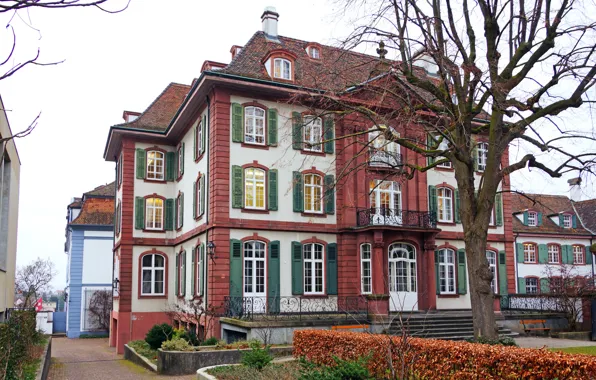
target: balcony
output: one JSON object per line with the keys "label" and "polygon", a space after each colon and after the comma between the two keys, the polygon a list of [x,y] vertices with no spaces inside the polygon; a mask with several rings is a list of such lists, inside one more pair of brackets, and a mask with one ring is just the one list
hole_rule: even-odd
{"label": "balcony", "polygon": [[373,167],[384,168],[401,168],[402,164],[402,155],[398,153],[389,152],[381,150],[371,150],[369,158],[369,166]]}
{"label": "balcony", "polygon": [[384,208],[369,208],[357,210],[357,227],[378,226],[384,226],[410,228],[419,228],[432,229],[436,228],[436,216],[434,213],[396,209]]}

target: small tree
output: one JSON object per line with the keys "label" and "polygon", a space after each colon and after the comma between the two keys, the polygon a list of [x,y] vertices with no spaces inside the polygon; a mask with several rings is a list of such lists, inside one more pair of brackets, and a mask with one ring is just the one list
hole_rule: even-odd
{"label": "small tree", "polygon": [[109,330],[110,324],[110,315],[112,308],[112,296],[111,292],[106,290],[96,291],[93,295],[90,300],[88,312],[89,312],[92,325],[98,329],[105,330]]}
{"label": "small tree", "polygon": [[53,263],[50,259],[45,259],[37,258],[34,262],[18,269],[16,276],[16,291],[23,294],[24,298],[23,307],[32,307],[41,294],[51,289],[50,283],[57,273],[57,272]]}

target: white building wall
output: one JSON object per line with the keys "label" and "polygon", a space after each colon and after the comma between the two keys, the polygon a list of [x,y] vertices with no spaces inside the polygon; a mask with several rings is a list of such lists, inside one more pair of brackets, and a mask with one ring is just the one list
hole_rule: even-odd
{"label": "white building wall", "polygon": [[82,284],[111,284],[112,280],[113,239],[97,239],[89,238],[89,236],[100,236],[106,234],[111,238],[112,231],[96,232],[85,232],[85,238],[83,242],[83,263]]}
{"label": "white building wall", "polygon": [[[157,247],[133,246],[133,253],[132,288],[131,306],[134,312],[163,312],[167,310],[170,305],[176,301],[175,291],[174,287],[175,281],[175,252],[174,247]],[[140,293],[139,284],[139,274],[140,276],[139,261],[140,255],[145,252],[152,250],[153,247],[160,253],[167,255],[167,274],[166,278],[167,284],[167,298],[139,298]]]}

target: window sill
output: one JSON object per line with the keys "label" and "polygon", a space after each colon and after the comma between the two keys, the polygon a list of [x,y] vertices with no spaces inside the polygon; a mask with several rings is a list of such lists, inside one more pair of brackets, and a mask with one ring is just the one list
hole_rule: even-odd
{"label": "window sill", "polygon": [[167,183],[167,181],[165,180],[149,179],[144,179],[144,182],[149,183]]}
{"label": "window sill", "polygon": [[176,182],[178,182],[182,179],[184,174],[179,175],[176,179]]}
{"label": "window sill", "polygon": [[328,298],[328,295],[326,294],[304,294],[300,297],[303,299],[324,299]]}
{"label": "window sill", "polygon": [[525,262],[524,260],[523,264],[535,265],[540,263],[537,262]]}
{"label": "window sill", "polygon": [[182,230],[183,226],[179,226],[181,227],[177,227],[175,230],[176,232],[180,232]]}
{"label": "window sill", "polygon": [[437,221],[437,225],[454,226],[455,226],[459,223],[453,222],[445,222]]}
{"label": "window sill", "polygon": [[458,298],[462,295],[458,294],[440,294],[436,296],[439,298]]}
{"label": "window sill", "polygon": [[262,214],[269,214],[270,212],[269,210],[263,209],[254,209],[242,208],[241,211],[243,213]]}
{"label": "window sill", "polygon": [[321,151],[322,152],[315,151],[311,151],[302,149],[300,152],[302,153],[300,154],[307,155],[316,156],[320,156],[324,157],[326,154],[325,152]]}
{"label": "window sill", "polygon": [[439,171],[450,172],[454,172],[454,168],[452,167],[445,167],[435,166],[434,169]]}
{"label": "window sill", "polygon": [[306,217],[326,218],[327,216],[327,214],[323,213],[307,212],[303,212],[302,211],[301,216]]}
{"label": "window sill", "polygon": [[205,153],[205,152],[201,153],[200,153],[198,157],[194,159],[194,162],[197,163],[202,159]]}
{"label": "window sill", "polygon": [[202,214],[193,218],[195,219],[193,220],[198,221],[202,219],[204,214]]}
{"label": "window sill", "polygon": [[245,148],[256,149],[265,150],[269,150],[269,145],[262,145],[258,144],[246,143],[242,142],[244,143],[241,143],[241,146]]}
{"label": "window sill", "polygon": [[138,299],[167,299],[167,295],[140,295],[139,294]]}
{"label": "window sill", "polygon": [[156,230],[148,229],[144,229],[141,231],[148,233],[164,233],[167,231],[163,230]]}

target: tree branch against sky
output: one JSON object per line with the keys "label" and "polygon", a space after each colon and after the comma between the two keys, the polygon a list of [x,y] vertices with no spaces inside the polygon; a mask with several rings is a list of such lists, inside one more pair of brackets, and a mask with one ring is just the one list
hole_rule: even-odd
{"label": "tree branch against sky", "polygon": [[[426,166],[411,162],[404,162],[409,177],[413,171],[423,172],[435,166],[440,159],[452,162],[461,200],[460,209],[470,276],[470,291],[476,336],[494,337],[496,333],[491,284],[492,276],[485,255],[488,225],[497,193],[501,191],[501,184],[512,174],[526,168],[542,172],[555,179],[570,174],[584,177],[593,175],[596,170],[595,134],[591,119],[565,122],[564,116],[575,110],[589,109],[593,103],[596,66],[596,6],[593,2],[538,0],[533,1],[439,0],[349,0],[339,2],[353,26],[353,32],[340,44],[343,49],[360,50],[383,43],[377,51],[386,58],[369,77],[380,78],[380,74],[392,80],[374,80],[357,86],[360,92],[365,91],[383,99],[383,105],[363,101],[351,93],[328,88],[325,94],[311,94],[311,98],[370,119],[387,139],[431,159]],[[486,167],[479,181],[475,181],[475,152],[479,135],[488,143]],[[422,133],[402,136],[380,125],[392,122],[418,126]],[[509,147],[521,147],[525,152],[510,163],[507,155]],[[434,75],[428,75],[419,67],[423,62]],[[424,139],[424,135],[436,136],[437,141]]]}

